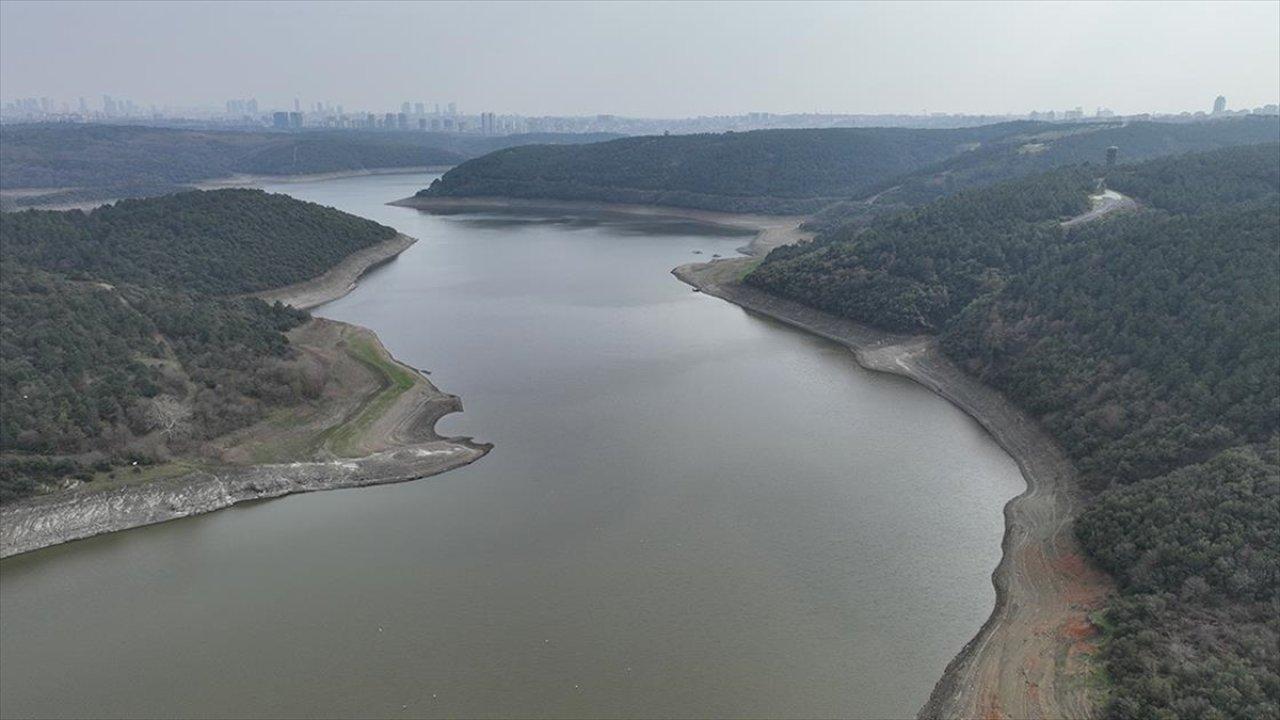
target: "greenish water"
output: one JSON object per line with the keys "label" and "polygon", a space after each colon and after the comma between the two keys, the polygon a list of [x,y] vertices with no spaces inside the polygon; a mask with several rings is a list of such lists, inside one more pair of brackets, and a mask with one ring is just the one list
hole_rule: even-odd
{"label": "greenish water", "polygon": [[843,349],[690,290],[668,274],[676,264],[733,251],[746,238],[709,235],[690,225],[605,217],[433,216],[382,204],[426,185],[425,177],[379,176],[272,187],[392,225],[421,241],[319,314],[371,327],[398,358],[427,370],[442,389],[461,395],[467,411],[442,421],[441,430],[497,444],[490,455],[468,468],[407,484],[295,496],[57,547],[0,562],[0,715],[17,716],[294,717],[388,716],[903,717],[914,715],[946,664],[990,613],[1006,501],[1024,487],[1014,463],[964,414],[908,380],[861,371]]}

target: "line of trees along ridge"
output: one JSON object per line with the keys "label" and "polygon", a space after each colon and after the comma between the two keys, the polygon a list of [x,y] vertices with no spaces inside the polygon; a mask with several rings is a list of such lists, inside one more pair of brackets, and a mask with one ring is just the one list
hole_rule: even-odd
{"label": "line of trees along ridge", "polygon": [[788,214],[821,212],[813,223],[827,229],[854,217],[889,213],[963,190],[1068,165],[1102,162],[1108,146],[1117,145],[1129,160],[1268,141],[1280,136],[1280,118],[1250,117],[1214,122],[1177,124],[1147,122],[1068,124],[1016,122],[961,129],[857,128],[752,131],[736,133],[635,137],[582,145],[512,147],[461,163],[418,194],[424,197],[464,197],[495,196],[534,199],[579,200],[678,206],[721,211]]}

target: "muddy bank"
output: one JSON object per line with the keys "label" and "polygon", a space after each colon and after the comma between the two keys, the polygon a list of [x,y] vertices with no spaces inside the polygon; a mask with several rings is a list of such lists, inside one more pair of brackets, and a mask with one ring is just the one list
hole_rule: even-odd
{"label": "muddy bank", "polygon": [[279,302],[301,309],[308,310],[344,296],[354,290],[360,277],[370,270],[393,260],[418,240],[399,233],[395,237],[378,244],[353,253],[321,276],[299,283],[253,294],[268,303]]}
{"label": "muddy bank", "polygon": [[942,355],[933,337],[890,334],[767,293],[738,282],[752,262],[748,257],[677,267],[672,274],[693,287],[749,310],[846,345],[864,368],[908,377],[942,396],[978,421],[1019,465],[1028,489],[1006,505],[1002,558],[992,577],[998,599],[990,617],[949,665],[920,714],[921,718],[1017,717],[1021,718],[1090,717],[1094,708],[1087,685],[1088,613],[1097,608],[1109,588],[1105,576],[1087,567],[1070,526],[1081,505],[1074,468],[1054,441],[1031,419],[997,392],[960,370]]}

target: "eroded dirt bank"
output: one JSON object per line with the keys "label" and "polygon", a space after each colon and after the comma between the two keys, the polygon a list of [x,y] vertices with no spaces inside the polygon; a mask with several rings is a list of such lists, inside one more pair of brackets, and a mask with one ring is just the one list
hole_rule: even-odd
{"label": "eroded dirt bank", "polygon": [[0,557],[6,557],[100,534],[134,528],[214,511],[245,501],[272,498],[295,493],[407,481],[437,474],[478,460],[489,448],[466,442],[439,440],[391,450],[357,459],[232,467],[103,491],[58,493],[12,504],[0,509]]}
{"label": "eroded dirt bank", "polygon": [[960,370],[940,353],[934,338],[886,333],[764,292],[738,282],[755,261],[751,258],[735,258],[681,266],[672,271],[678,278],[704,292],[850,347],[862,367],[905,376],[933,390],[976,419],[1018,463],[1028,489],[1006,505],[1002,558],[992,577],[998,595],[994,610],[980,630],[949,665],[920,714],[920,718],[1083,718],[1092,716],[1096,704],[1091,700],[1090,667],[1083,655],[1093,652],[1094,630],[1087,614],[1098,608],[1109,589],[1107,577],[1088,566],[1069,526],[1080,508],[1075,471],[1059,447],[1035,423],[1000,394]]}

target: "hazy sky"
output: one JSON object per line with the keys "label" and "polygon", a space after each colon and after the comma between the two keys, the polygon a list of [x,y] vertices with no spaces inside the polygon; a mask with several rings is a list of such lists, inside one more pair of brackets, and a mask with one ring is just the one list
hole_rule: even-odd
{"label": "hazy sky", "polygon": [[257,97],[264,109],[323,101],[376,110],[398,108],[400,101],[457,102],[461,110],[536,114],[616,114],[666,117],[749,112],[948,112],[993,113],[1103,105],[1125,113],[1209,108],[1215,95],[1225,93],[1233,109],[1275,103],[1280,95],[1280,2],[1210,3],[764,3],[364,3],[26,2],[0,1],[0,97],[48,96],[59,102],[86,96],[95,107],[104,93],[146,105],[219,105],[228,98]]}

